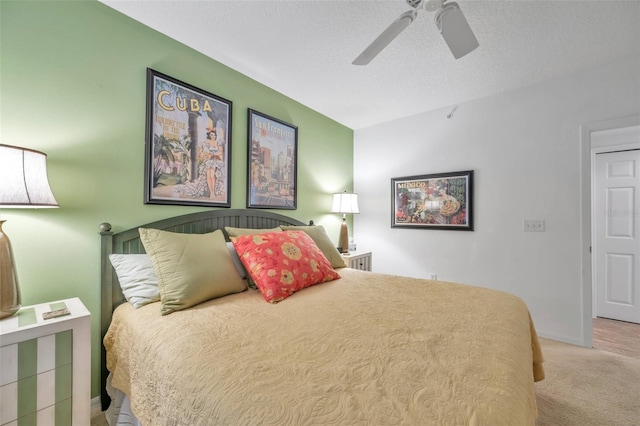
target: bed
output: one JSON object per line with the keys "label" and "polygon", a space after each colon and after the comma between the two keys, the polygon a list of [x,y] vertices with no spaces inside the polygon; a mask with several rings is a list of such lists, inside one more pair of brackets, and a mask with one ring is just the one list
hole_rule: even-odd
{"label": "bed", "polygon": [[[393,424],[438,425],[534,425],[537,414],[534,383],[544,378],[543,359],[536,332],[525,302],[512,295],[494,290],[455,283],[394,276],[334,266],[333,252],[325,258],[334,270],[318,282],[268,303],[261,279],[259,289],[245,288],[167,313],[165,303],[170,297],[136,307],[125,298],[109,256],[113,254],[142,254],[150,248],[145,230],[160,230],[171,233],[212,235],[217,229],[260,229],[260,237],[235,236],[233,245],[246,261],[241,242],[291,239],[309,245],[315,256],[321,245],[308,242],[316,228],[294,219],[268,211],[227,209],[203,212],[171,218],[113,234],[109,224],[101,224],[102,331],[103,335],[102,408],[109,406],[106,381],[143,425],[321,425]],[[254,264],[245,264],[250,279]],[[269,231],[280,227],[282,234]]]}

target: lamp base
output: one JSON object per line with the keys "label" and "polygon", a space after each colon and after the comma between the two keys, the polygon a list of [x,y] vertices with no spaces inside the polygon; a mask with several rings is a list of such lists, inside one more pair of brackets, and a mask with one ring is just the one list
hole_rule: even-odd
{"label": "lamp base", "polygon": [[17,278],[14,267],[13,255],[9,238],[2,230],[2,225],[5,221],[0,219],[0,320],[9,317],[17,313],[21,306],[21,298]]}
{"label": "lamp base", "polygon": [[348,229],[346,219],[346,217],[343,217],[343,221],[341,226],[340,233],[339,244],[338,249],[340,253],[348,253]]}

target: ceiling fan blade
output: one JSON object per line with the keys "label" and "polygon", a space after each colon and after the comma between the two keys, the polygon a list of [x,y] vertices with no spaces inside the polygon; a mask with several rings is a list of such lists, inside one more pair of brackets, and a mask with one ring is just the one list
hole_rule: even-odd
{"label": "ceiling fan blade", "polygon": [[455,59],[462,57],[479,47],[479,44],[467,21],[457,3],[453,2],[445,5],[439,10],[435,17],[435,21],[437,26]]}
{"label": "ceiling fan blade", "polygon": [[352,63],[355,65],[366,65],[372,60],[392,41],[410,24],[411,24],[417,15],[417,8],[406,12],[401,15],[375,39]]}

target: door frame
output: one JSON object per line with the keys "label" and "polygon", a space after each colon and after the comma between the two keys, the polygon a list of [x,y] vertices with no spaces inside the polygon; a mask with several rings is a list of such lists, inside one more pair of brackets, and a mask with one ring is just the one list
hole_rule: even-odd
{"label": "door frame", "polygon": [[597,152],[605,152],[613,150],[635,148],[639,148],[640,144],[612,144],[602,145],[592,140],[591,134],[595,132],[635,126],[640,125],[640,115],[583,124],[580,128],[580,159],[581,163],[580,172],[580,215],[581,239],[580,243],[582,272],[581,285],[582,317],[582,346],[591,348],[593,343],[593,329],[592,322],[595,311],[594,300],[595,287],[593,283],[593,266],[591,248],[594,237],[593,209],[595,208],[592,203],[595,180],[595,156]]}

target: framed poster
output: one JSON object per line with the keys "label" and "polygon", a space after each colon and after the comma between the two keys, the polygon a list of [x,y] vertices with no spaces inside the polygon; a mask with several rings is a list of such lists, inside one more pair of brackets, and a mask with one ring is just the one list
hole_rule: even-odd
{"label": "framed poster", "polygon": [[254,110],[248,108],[248,143],[247,208],[297,209],[297,158],[298,128],[292,125]]}
{"label": "framed poster", "polygon": [[145,203],[219,207],[230,207],[232,102],[160,73],[151,69],[147,69],[147,101],[145,171]]}
{"label": "framed poster", "polygon": [[462,230],[473,231],[473,171],[454,172],[395,178],[391,178],[392,188],[392,227],[404,228]]}

